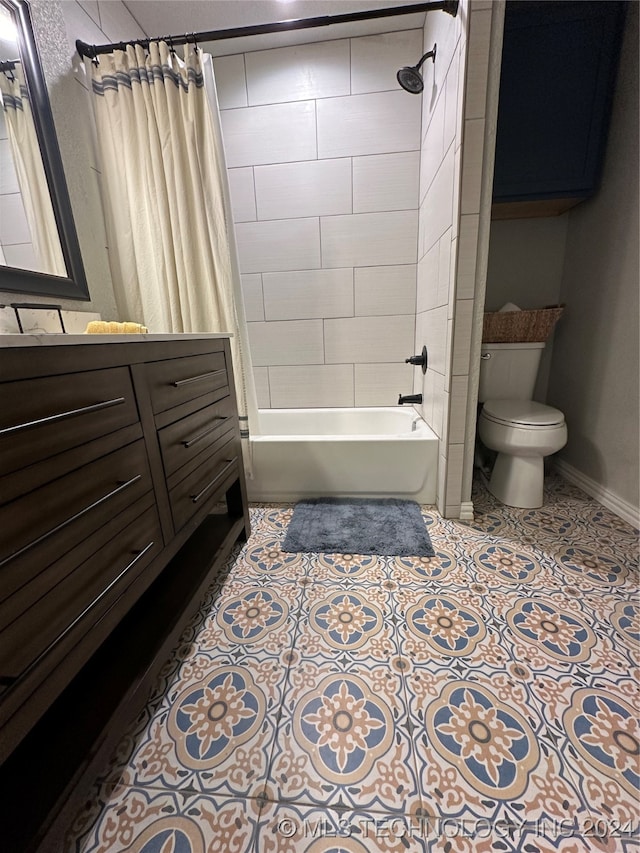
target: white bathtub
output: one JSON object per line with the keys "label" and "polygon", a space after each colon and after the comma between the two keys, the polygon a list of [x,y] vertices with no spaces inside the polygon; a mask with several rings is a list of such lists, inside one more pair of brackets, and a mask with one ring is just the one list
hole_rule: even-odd
{"label": "white bathtub", "polygon": [[251,501],[292,501],[307,497],[322,496],[397,497],[428,504],[435,503],[438,456],[438,438],[413,408],[349,408],[259,410],[261,435],[252,436],[254,478],[246,483]]}

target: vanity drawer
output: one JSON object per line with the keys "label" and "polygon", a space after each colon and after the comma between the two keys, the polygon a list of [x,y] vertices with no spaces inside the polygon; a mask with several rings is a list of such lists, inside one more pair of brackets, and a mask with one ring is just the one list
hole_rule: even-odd
{"label": "vanity drawer", "polygon": [[57,644],[72,632],[78,632],[78,639],[90,628],[162,549],[162,538],[156,510],[153,505],[115,537],[60,581],[51,592],[36,599],[29,608],[0,631],[0,676],[11,679],[20,677],[28,667],[33,667],[39,663],[46,665],[47,655],[54,650]]}
{"label": "vanity drawer", "polygon": [[167,477],[213,445],[224,433],[233,428],[234,422],[234,409],[230,397],[225,397],[222,401],[199,410],[160,430],[158,434],[165,472]]}
{"label": "vanity drawer", "polygon": [[238,459],[236,453],[235,443],[231,437],[222,447],[206,459],[171,489],[169,493],[171,507],[175,530],[179,531],[210,499],[220,493],[221,489],[226,488],[229,480],[235,479],[238,475]]}
{"label": "vanity drawer", "polygon": [[146,369],[147,380],[151,397],[152,409],[155,414],[159,413],[228,385],[228,379],[224,353],[220,352],[179,358],[163,361],[150,363]]}
{"label": "vanity drawer", "polygon": [[144,442],[139,440],[71,472],[0,508],[0,527],[3,532],[0,548],[0,602],[65,554],[79,542],[90,536],[110,519],[151,491],[152,486]]}
{"label": "vanity drawer", "polygon": [[138,421],[138,413],[128,367],[113,368],[10,382],[0,383],[0,476],[23,468]]}

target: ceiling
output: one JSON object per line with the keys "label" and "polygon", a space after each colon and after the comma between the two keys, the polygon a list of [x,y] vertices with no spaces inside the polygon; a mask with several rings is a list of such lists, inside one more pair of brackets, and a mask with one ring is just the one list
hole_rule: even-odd
{"label": "ceiling", "polygon": [[[125,5],[149,37],[242,27],[291,19],[338,15],[359,11],[389,8],[395,6],[416,5],[410,0],[123,0]],[[223,40],[206,43],[206,51],[217,56],[284,46],[422,27],[425,20],[425,12],[309,29]]]}

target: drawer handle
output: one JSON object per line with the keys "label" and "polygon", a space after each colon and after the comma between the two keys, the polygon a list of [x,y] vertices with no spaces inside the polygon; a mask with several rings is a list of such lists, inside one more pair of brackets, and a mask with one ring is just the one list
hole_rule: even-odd
{"label": "drawer handle", "polygon": [[138,475],[125,482],[121,483],[114,489],[64,521],[60,523],[55,527],[46,532],[17,551],[0,561],[0,567],[24,553],[31,548],[41,543],[45,540],[113,497],[140,480],[143,475]]}
{"label": "drawer handle", "polygon": [[0,429],[0,436],[7,435],[20,431],[43,425],[49,423],[55,423],[65,419],[88,413],[97,411],[125,403],[125,397],[119,397],[113,399],[82,407],[31,421]]}
{"label": "drawer handle", "polygon": [[236,462],[236,458],[227,461],[227,465],[217,474],[215,478],[211,481],[196,495],[191,495],[191,499],[194,504],[198,502],[223,476]]}
{"label": "drawer handle", "polygon": [[219,370],[208,372],[184,379],[175,381],[172,383],[173,387],[178,388],[191,383],[211,377],[226,375],[226,369],[221,369]]}
{"label": "drawer handle", "polygon": [[[184,440],[180,443],[184,446],[186,450],[199,441],[218,428],[219,424],[214,424],[199,434],[188,440]],[[213,421],[224,421],[229,418],[225,416],[214,416]]]}
{"label": "drawer handle", "polygon": [[73,621],[40,653],[20,675],[21,680],[28,675],[54,648],[57,644],[61,642],[69,632],[71,632],[78,623],[86,617],[89,613],[109,592],[121,579],[124,575],[130,571],[134,566],[154,545],[154,541],[152,541],[146,546],[135,553],[135,557],[128,564]]}

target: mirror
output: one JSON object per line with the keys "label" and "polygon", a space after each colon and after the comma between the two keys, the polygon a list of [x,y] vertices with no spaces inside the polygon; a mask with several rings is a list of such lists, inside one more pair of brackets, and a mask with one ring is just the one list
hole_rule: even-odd
{"label": "mirror", "polygon": [[44,77],[40,64],[26,0],[0,0],[0,291],[85,300],[90,299]]}

